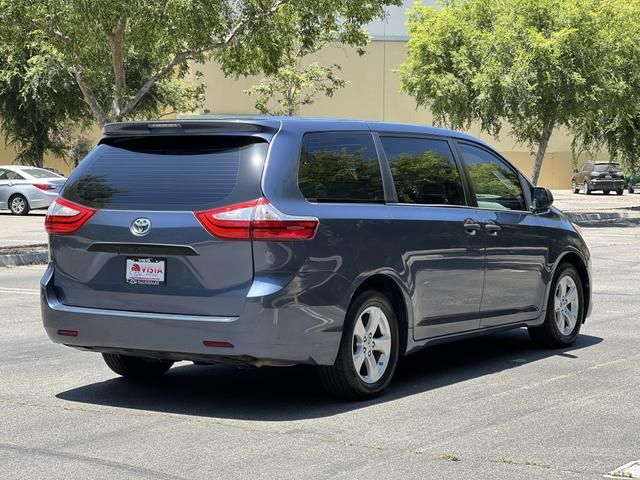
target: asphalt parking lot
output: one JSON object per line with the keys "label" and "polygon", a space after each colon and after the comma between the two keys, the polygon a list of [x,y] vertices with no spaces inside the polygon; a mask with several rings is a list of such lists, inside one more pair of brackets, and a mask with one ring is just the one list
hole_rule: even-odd
{"label": "asphalt parking lot", "polygon": [[250,369],[179,364],[156,383],[136,384],[115,377],[96,354],[77,351],[50,343],[40,325],[37,285],[43,265],[0,269],[0,479],[132,479],[363,478],[594,479],[640,456],[640,326],[638,322],[640,269],[640,227],[630,223],[624,226],[599,226],[583,230],[593,252],[595,286],[593,314],[576,344],[567,350],[544,351],[533,348],[524,330],[429,349],[403,360],[394,383],[380,399],[363,403],[337,402],[326,395],[318,385],[312,368]]}

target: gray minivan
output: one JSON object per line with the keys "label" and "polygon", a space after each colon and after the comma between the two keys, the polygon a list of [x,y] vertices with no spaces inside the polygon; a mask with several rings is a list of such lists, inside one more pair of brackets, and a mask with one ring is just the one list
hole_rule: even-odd
{"label": "gray minivan", "polygon": [[50,245],[50,262],[41,282],[42,315],[46,330],[52,341],[88,351],[101,352],[108,366],[122,376],[144,379],[165,373],[177,361],[260,366],[306,364],[316,366],[325,388],[341,397],[368,398],[382,391],[391,380],[399,358],[428,345],[506,329],[527,327],[533,340],[548,347],[565,347],[573,343],[591,309],[590,252],[576,227],[553,205],[551,191],[536,187],[486,143],[462,133],[434,128],[376,122],[273,118],[229,118],[108,124],[98,145],[74,171],[45,219]]}

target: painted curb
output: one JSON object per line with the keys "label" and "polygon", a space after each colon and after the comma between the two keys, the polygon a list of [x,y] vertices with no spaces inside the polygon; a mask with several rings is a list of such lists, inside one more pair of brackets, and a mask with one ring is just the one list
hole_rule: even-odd
{"label": "painted curb", "polygon": [[8,267],[29,265],[48,264],[48,254],[47,250],[42,252],[38,252],[17,254],[10,254],[0,255],[0,267]]}

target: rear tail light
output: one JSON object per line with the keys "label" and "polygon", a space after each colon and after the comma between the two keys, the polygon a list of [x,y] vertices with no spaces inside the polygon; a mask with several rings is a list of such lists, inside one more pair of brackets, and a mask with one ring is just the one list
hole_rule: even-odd
{"label": "rear tail light", "polygon": [[224,239],[247,240],[251,239],[264,241],[271,240],[279,241],[288,240],[305,240],[313,238],[320,222],[314,217],[288,215],[279,211],[265,198],[258,199],[204,211],[193,212],[203,226],[216,237]]}
{"label": "rear tail light", "polygon": [[41,190],[46,191],[55,189],[56,187],[55,185],[45,184],[33,184],[33,186]]}
{"label": "rear tail light", "polygon": [[59,196],[51,205],[48,210],[45,219],[45,229],[48,234],[70,234],[75,232],[79,229],[94,215],[97,210],[92,208],[86,207],[64,199]]}

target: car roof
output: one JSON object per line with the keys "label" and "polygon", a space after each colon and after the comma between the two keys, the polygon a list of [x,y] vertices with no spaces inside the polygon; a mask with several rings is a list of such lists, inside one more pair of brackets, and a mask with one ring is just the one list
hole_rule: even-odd
{"label": "car roof", "polygon": [[16,170],[33,169],[33,168],[46,170],[46,169],[39,167],[32,166],[26,165],[0,165],[0,168],[12,169]]}
{"label": "car roof", "polygon": [[274,133],[281,129],[287,129],[287,126],[311,130],[324,130],[337,129],[341,130],[354,129],[367,129],[375,131],[393,133],[409,133],[449,137],[469,140],[489,146],[486,142],[465,133],[453,130],[423,125],[353,119],[346,119],[314,117],[262,116],[240,115],[181,115],[176,120],[144,121],[113,123],[105,125],[105,136],[130,134],[134,132],[138,133],[146,127],[164,129],[169,133],[172,126],[181,126],[191,129],[204,130],[208,124],[212,128],[231,123],[246,128],[252,125]]}

